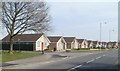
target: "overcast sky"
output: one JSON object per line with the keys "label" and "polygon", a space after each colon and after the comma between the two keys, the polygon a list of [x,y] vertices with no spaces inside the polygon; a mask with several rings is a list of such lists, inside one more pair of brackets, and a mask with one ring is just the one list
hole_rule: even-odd
{"label": "overcast sky", "polygon": [[[111,33],[111,40],[113,41],[117,41],[118,37],[118,3],[116,2],[48,2],[48,3],[50,6],[50,14],[52,17],[52,21],[51,25],[53,26],[53,31],[48,33],[48,35],[54,35],[71,36],[79,38],[82,38],[94,40],[99,40],[100,38],[100,23],[102,23],[102,40],[104,41],[108,41],[109,39],[109,30],[115,29],[114,30],[116,31],[112,32]],[[4,31],[2,35],[2,38],[8,34]],[[107,22],[107,24],[104,24],[104,22]]]}
{"label": "overcast sky", "polygon": [[[116,2],[49,2],[51,9],[50,8],[50,13],[52,17],[52,22],[53,30],[52,34],[50,31],[49,35],[55,35],[70,36],[74,36],[78,38],[82,38],[95,40],[99,40],[100,38],[100,23],[102,23],[102,40],[104,41],[108,41],[109,39],[109,30],[114,30],[112,29],[116,30],[113,32],[111,31],[111,41],[117,41],[118,37],[118,3]],[[104,24],[104,22],[107,22],[107,24]]]}

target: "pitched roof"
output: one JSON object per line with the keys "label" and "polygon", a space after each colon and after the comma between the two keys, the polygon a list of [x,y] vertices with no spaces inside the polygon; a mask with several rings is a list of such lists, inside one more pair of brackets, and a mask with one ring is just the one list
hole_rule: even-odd
{"label": "pitched roof", "polygon": [[92,41],[91,40],[87,40],[87,41],[89,45]]}
{"label": "pitched roof", "polygon": [[71,42],[76,38],[74,37],[62,37],[64,38],[66,42]]}
{"label": "pitched roof", "polygon": [[[18,41],[18,40],[21,41],[36,41],[44,34],[20,34],[22,35],[17,35],[14,37],[14,41]],[[1,40],[3,41],[9,41],[10,39],[10,35],[8,35]],[[20,39],[21,40],[19,40],[19,39]]]}
{"label": "pitched roof", "polygon": [[81,43],[86,39],[77,39],[78,42]]}
{"label": "pitched roof", "polygon": [[58,40],[63,36],[47,36],[48,39],[52,42],[58,42]]}
{"label": "pitched roof", "polygon": [[93,44],[97,44],[98,41],[93,41]]}
{"label": "pitched roof", "polygon": [[108,42],[108,44],[110,44],[114,45],[118,42]]}
{"label": "pitched roof", "polygon": [[110,43],[118,43],[116,42],[107,42]]}
{"label": "pitched roof", "polygon": [[97,42],[100,44],[101,44],[101,42]]}
{"label": "pitched roof", "polygon": [[107,42],[102,42],[102,44],[107,44]]}

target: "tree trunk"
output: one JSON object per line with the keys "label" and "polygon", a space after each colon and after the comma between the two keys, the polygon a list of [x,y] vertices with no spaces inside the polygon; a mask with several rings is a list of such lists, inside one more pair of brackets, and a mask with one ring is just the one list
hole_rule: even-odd
{"label": "tree trunk", "polygon": [[12,54],[13,54],[13,40],[14,40],[12,36],[10,38],[10,46],[9,53]]}

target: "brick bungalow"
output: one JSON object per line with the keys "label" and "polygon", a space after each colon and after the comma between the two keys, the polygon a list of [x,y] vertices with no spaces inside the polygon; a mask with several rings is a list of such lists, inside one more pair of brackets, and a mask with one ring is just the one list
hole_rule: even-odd
{"label": "brick bungalow", "polygon": [[92,40],[87,40],[88,46],[89,48],[93,48],[93,44]]}
{"label": "brick bungalow", "polygon": [[[14,38],[14,42],[13,49],[15,50],[19,50],[32,51],[38,51],[47,49],[50,42],[47,37],[43,34],[20,34],[22,35],[18,35]],[[10,39],[9,35],[8,35],[2,39],[2,49],[4,50],[8,50],[10,45],[9,39]]]}
{"label": "brick bungalow", "polygon": [[101,47],[100,42],[96,41],[93,41],[93,48],[97,48]]}
{"label": "brick bungalow", "polygon": [[67,46],[65,45],[67,44],[63,37],[61,36],[47,36],[50,42],[51,42],[49,46],[49,49],[55,51],[62,51],[66,50]]}
{"label": "brick bungalow", "polygon": [[119,47],[119,43],[117,42],[108,42],[108,47],[111,48],[109,47],[114,47],[118,48]]}
{"label": "brick bungalow", "polygon": [[76,39],[75,37],[63,37],[67,43],[67,49],[71,50],[72,49],[78,49],[79,47],[79,43]]}
{"label": "brick bungalow", "polygon": [[107,48],[107,42],[100,42],[102,43],[102,47],[105,48]]}
{"label": "brick bungalow", "polygon": [[80,48],[88,48],[88,44],[86,40],[84,39],[77,39],[80,45]]}

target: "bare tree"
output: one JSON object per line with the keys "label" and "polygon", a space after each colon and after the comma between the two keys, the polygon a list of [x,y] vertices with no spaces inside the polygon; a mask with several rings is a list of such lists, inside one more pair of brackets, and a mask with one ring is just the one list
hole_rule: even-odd
{"label": "bare tree", "polygon": [[50,17],[48,13],[49,8],[45,2],[3,2],[2,5],[2,24],[6,27],[7,31],[10,36],[10,48],[9,53],[12,54],[13,48],[14,37],[19,34],[22,34],[27,31],[31,31],[39,33],[47,31],[49,31],[50,26],[49,28]]}

